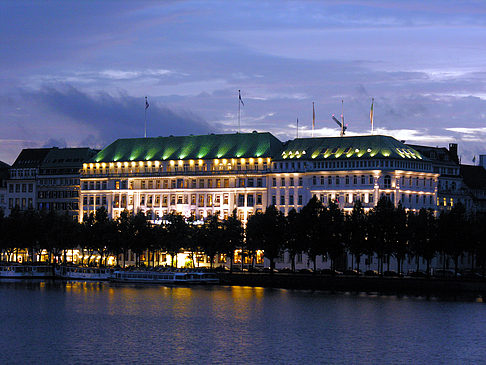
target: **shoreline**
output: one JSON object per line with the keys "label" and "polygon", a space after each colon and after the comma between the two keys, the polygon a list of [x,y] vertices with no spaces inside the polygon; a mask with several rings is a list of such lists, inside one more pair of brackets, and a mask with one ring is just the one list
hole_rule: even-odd
{"label": "shoreline", "polygon": [[273,288],[308,290],[319,290],[341,292],[371,292],[393,294],[434,295],[477,295],[486,297],[486,281],[477,281],[461,279],[433,278],[385,277],[373,277],[331,276],[307,274],[269,273],[219,273],[221,285],[228,285]]}

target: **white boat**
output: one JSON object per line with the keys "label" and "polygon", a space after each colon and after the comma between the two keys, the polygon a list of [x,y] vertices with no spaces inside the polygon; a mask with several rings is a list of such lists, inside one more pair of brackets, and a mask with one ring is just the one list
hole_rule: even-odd
{"label": "white boat", "polygon": [[17,278],[21,279],[28,278],[49,278],[54,276],[53,270],[51,266],[46,265],[14,264],[6,265],[0,265],[0,278]]}
{"label": "white boat", "polygon": [[156,284],[215,284],[219,283],[219,280],[215,274],[202,272],[168,272],[148,271],[115,271],[109,281],[120,283],[133,283]]}
{"label": "white boat", "polygon": [[55,268],[55,276],[62,279],[75,280],[108,280],[112,276],[113,270],[109,268],[82,267],[60,265]]}

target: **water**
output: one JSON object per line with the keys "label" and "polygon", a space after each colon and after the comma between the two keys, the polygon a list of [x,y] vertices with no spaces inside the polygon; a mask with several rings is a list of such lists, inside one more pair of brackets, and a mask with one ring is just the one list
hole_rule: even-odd
{"label": "water", "polygon": [[474,302],[429,300],[421,298],[398,298],[394,296],[377,296],[239,287],[215,287],[114,286],[107,283],[62,282],[18,282],[1,280],[0,285],[0,364],[30,363],[43,364],[183,363],[250,364],[384,363],[428,364],[434,363],[483,363],[486,358],[486,304]]}

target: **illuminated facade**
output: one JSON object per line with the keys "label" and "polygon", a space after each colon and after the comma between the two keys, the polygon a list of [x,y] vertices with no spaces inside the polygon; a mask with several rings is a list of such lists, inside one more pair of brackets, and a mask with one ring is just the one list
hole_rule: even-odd
{"label": "illuminated facade", "polygon": [[252,214],[270,205],[274,205],[286,214],[293,208],[299,210],[315,195],[326,204],[333,199],[345,210],[352,209],[354,202],[360,200],[366,209],[373,207],[381,196],[386,196],[396,204],[400,202],[407,209],[436,208],[438,174],[433,171],[431,162],[416,150],[388,136],[329,137],[296,139],[283,143],[269,133],[248,133],[127,139],[119,139],[101,151],[84,165],[81,173],[80,220],[102,206],[106,207],[110,217],[117,218],[124,209],[132,212],[145,211],[154,221],[170,212],[178,212],[186,216],[192,215],[201,218],[216,214],[225,219],[235,208],[243,223]]}

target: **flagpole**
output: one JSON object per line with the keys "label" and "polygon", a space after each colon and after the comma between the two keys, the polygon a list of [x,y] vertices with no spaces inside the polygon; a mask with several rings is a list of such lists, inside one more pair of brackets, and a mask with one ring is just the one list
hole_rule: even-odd
{"label": "flagpole", "polygon": [[315,113],[314,102],[312,103],[313,109],[313,116],[312,131],[312,139],[314,136],[315,120]]}
{"label": "flagpole", "polygon": [[373,111],[374,98],[372,98],[371,110],[370,112],[371,128],[371,133],[373,136],[374,128],[374,109]]}
{"label": "flagpole", "polygon": [[344,135],[344,108],[343,104],[344,102],[342,98],[342,112],[341,117],[342,121],[341,126],[341,137],[345,136]]}
{"label": "flagpole", "polygon": [[296,137],[297,139],[299,135],[299,121],[297,117],[297,123],[296,121],[297,126]]}
{"label": "flagpole", "polygon": [[145,106],[144,111],[145,115],[144,120],[144,138],[148,137],[147,136],[147,119],[146,121],[147,107],[148,104],[147,99],[147,95],[145,98]]}
{"label": "flagpole", "polygon": [[238,133],[240,133],[240,109],[241,105],[240,107],[241,99],[241,94],[240,90],[238,90],[239,94],[238,101]]}

